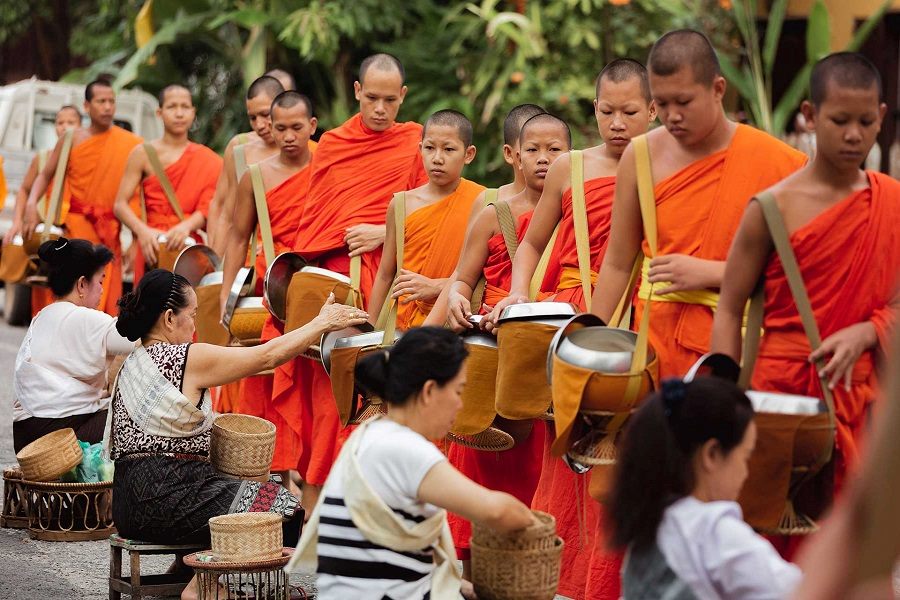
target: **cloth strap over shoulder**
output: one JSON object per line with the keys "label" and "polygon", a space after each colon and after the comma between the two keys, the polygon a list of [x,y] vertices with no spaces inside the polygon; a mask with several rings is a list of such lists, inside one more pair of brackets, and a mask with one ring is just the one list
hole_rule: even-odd
{"label": "cloth strap over shoulder", "polygon": [[590,251],[590,245],[584,183],[584,173],[583,152],[579,150],[571,150],[570,155],[573,222],[580,280],[585,301],[586,311],[590,313],[592,301]]}
{"label": "cloth strap over shoulder", "polygon": [[63,142],[58,159],[54,176],[54,182],[47,211],[45,212],[44,223],[44,235],[50,234],[50,225],[59,224],[62,210],[62,195],[67,168],[68,163],[73,143],[74,133],[74,129],[68,129],[64,135]]}
{"label": "cloth strap over shoulder", "polygon": [[[159,180],[165,195],[173,211],[182,222],[186,218],[181,207],[172,185],[161,163],[158,155],[153,145],[149,142],[145,142],[143,146],[152,169]],[[142,215],[146,223],[146,208],[143,191],[143,186],[141,186],[141,193]]]}
{"label": "cloth strap over shoulder", "polygon": [[262,238],[264,255],[267,267],[272,264],[275,257],[275,249],[266,197],[265,189],[260,168],[257,163],[249,167],[256,211]]}
{"label": "cloth strap over shoulder", "polygon": [[[403,266],[405,242],[406,196],[406,192],[400,192],[394,195],[393,207],[396,247],[396,272],[399,273]],[[383,328],[384,333],[382,345],[389,346],[394,343],[396,335],[396,326],[398,307],[398,300],[391,297],[392,285],[386,296],[377,321]]]}
{"label": "cloth strap over shoulder", "polygon": [[[482,274],[475,287],[470,302],[470,310],[472,314],[479,314],[483,302],[486,279]],[[499,190],[498,188],[487,188],[484,193],[484,207],[494,205],[497,201]]]}

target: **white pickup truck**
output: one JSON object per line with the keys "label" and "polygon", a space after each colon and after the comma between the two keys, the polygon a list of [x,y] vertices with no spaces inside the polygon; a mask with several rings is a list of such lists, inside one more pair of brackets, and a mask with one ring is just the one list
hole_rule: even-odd
{"label": "white pickup truck", "polygon": [[[32,159],[38,151],[53,148],[57,140],[54,125],[56,112],[64,105],[73,105],[83,112],[84,85],[32,79],[0,87],[0,154],[3,158],[3,169],[9,193],[0,216],[0,237],[10,227],[13,213],[14,198]],[[159,138],[162,134],[162,124],[156,116],[157,99],[142,90],[122,90],[117,93],[115,123],[147,139]],[[23,284],[10,284],[6,286],[4,316],[9,324],[25,324],[30,317],[30,288]]]}

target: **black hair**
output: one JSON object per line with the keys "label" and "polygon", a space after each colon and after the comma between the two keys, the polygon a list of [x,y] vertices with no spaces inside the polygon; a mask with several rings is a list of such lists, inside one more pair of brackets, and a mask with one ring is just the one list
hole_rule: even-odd
{"label": "black hair", "polygon": [[87,84],[85,88],[85,101],[90,102],[94,96],[94,87],[104,87],[111,88],[113,87],[111,81],[107,78],[102,77],[94,80]]}
{"label": "black hair", "polygon": [[80,278],[84,277],[89,280],[113,260],[113,253],[106,247],[102,245],[95,245],[86,240],[61,238],[50,240],[41,244],[38,250],[38,256],[42,262],[42,271],[46,273],[48,278],[48,284],[55,296],[64,297],[72,291]]}
{"label": "black hair", "polygon": [[521,128],[519,136],[519,143],[524,138],[526,129],[530,126],[546,122],[558,125],[564,128],[565,130],[569,148],[572,146],[572,140],[571,131],[567,123],[562,119],[550,113],[545,112],[533,116],[525,121]]}
{"label": "black hair", "polygon": [[392,347],[369,355],[359,361],[355,369],[355,380],[364,390],[395,406],[403,406],[412,400],[429,380],[433,380],[441,387],[457,376],[468,353],[460,336],[446,329],[437,327],[420,327],[408,330]]}
{"label": "black hair", "polygon": [[267,75],[264,75],[254,80],[247,89],[246,99],[250,100],[264,93],[273,98],[285,91],[281,83],[278,79]]}
{"label": "black hair", "polygon": [[636,60],[625,58],[621,58],[612,61],[603,68],[597,77],[595,84],[596,99],[600,97],[600,85],[605,78],[615,83],[620,83],[634,77],[638,78],[640,85],[641,92],[648,104],[651,100],[651,95],[647,70],[643,64]]}
{"label": "black hair", "polygon": [[460,140],[466,148],[472,144],[473,134],[473,127],[471,122],[463,113],[449,109],[444,109],[436,112],[431,115],[426,122],[423,129],[423,140],[430,125],[456,127]]}
{"label": "black hair", "polygon": [[187,91],[191,99],[193,105],[193,98],[191,93],[189,89],[185,86],[181,84],[170,84],[161,89],[157,97],[160,108],[164,105],[166,93],[172,90],[179,89]]}
{"label": "black hair", "polygon": [[377,53],[364,59],[360,65],[358,75],[358,82],[363,85],[365,75],[371,67],[383,71],[398,71],[401,77],[401,82],[405,82],[405,70],[400,60],[396,57],[387,53]]}
{"label": "black hair", "polygon": [[279,68],[275,68],[264,73],[265,76],[269,76],[278,79],[281,83],[282,79],[286,79],[289,85],[285,87],[283,81],[282,84],[286,91],[291,90],[296,90],[297,87],[295,78],[290,73],[283,69]]}
{"label": "black hair", "polygon": [[833,81],[840,87],[863,90],[868,90],[875,86],[879,100],[882,96],[882,80],[879,72],[872,62],[860,53],[852,52],[838,52],[829,55],[818,61],[813,68],[810,77],[810,101],[817,107],[826,100],[828,82]]}
{"label": "black hair", "polygon": [[274,121],[274,110],[276,107],[283,108],[291,108],[299,104],[304,104],[307,114],[307,118],[314,118],[314,111],[312,101],[306,96],[293,90],[286,90],[277,95],[273,100],[270,109],[270,114]]}
{"label": "black hair", "polygon": [[80,110],[76,107],[72,105],[63,105],[56,113],[57,118],[61,112],[65,110],[71,110],[75,112],[80,122],[82,117]]}
{"label": "black hair", "polygon": [[611,544],[614,548],[645,547],[653,543],[667,505],[691,493],[695,485],[692,460],[696,451],[709,440],[716,440],[722,452],[727,454],[740,444],[753,417],[753,407],[746,395],[735,383],[716,377],[701,377],[687,384],[675,379],[665,381],[661,390],[650,396],[629,420],[616,465],[606,513],[606,525],[612,533]]}
{"label": "black hair", "polygon": [[513,146],[517,144],[522,127],[527,120],[539,114],[543,114],[547,111],[539,105],[526,103],[518,105],[511,109],[505,118],[503,128],[505,145]]}
{"label": "black hair", "polygon": [[721,74],[721,68],[715,51],[710,41],[706,35],[698,31],[689,29],[682,29],[665,33],[651,48],[647,63],[651,73],[661,76],[670,76],[687,66],[692,70],[696,82],[705,85],[712,85],[715,78]]}
{"label": "black hair", "polygon": [[118,303],[119,313],[116,328],[121,335],[132,341],[142,338],[148,334],[161,316],[170,309],[176,312],[186,307],[188,303],[190,284],[183,276],[164,269],[153,269],[145,274],[133,291],[123,296]]}

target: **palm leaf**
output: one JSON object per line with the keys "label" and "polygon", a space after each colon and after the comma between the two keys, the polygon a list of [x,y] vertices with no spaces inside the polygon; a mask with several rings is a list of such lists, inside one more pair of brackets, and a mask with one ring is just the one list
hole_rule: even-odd
{"label": "palm leaf", "polygon": [[763,51],[763,63],[766,73],[771,73],[773,68],[775,56],[786,12],[787,4],[787,0],[774,0],[769,11],[769,17],[766,26]]}
{"label": "palm leaf", "polygon": [[139,67],[146,62],[157,50],[161,46],[173,43],[178,36],[192,31],[204,25],[212,16],[211,12],[188,15],[180,14],[178,18],[171,20],[158,30],[148,42],[134,53],[123,66],[114,82],[114,88],[119,89],[127,85],[136,79]]}

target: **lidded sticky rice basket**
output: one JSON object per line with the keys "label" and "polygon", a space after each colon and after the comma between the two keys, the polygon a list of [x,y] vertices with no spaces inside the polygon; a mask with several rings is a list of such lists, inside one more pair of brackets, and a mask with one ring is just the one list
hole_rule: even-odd
{"label": "lidded sticky rice basket", "polygon": [[83,451],[72,428],[65,428],[50,433],[41,437],[22,448],[16,456],[22,471],[23,479],[27,481],[43,482],[55,480],[81,463],[83,456]]}
{"label": "lidded sticky rice basket", "polygon": [[211,548],[214,560],[228,562],[246,562],[263,561],[280,558],[283,550],[282,516],[276,513],[262,512],[228,514],[214,517],[209,520],[211,539]]}
{"label": "lidded sticky rice basket", "polygon": [[274,455],[276,427],[269,421],[255,416],[236,414],[223,414],[216,418],[212,427],[210,443],[210,462],[218,471],[241,478],[256,478],[268,476]]}
{"label": "lidded sticky rice basket", "polygon": [[471,543],[471,558],[472,580],[477,596],[483,600],[553,600],[558,586],[563,540],[556,535],[556,525],[554,516],[538,511],[533,511],[538,522],[521,531],[510,533],[501,533],[474,522]]}

